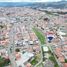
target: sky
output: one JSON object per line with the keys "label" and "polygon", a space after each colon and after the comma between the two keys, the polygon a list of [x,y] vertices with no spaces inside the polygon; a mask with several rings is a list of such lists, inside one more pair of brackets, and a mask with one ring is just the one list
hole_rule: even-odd
{"label": "sky", "polygon": [[60,1],[62,0],[0,0],[0,2],[55,2]]}

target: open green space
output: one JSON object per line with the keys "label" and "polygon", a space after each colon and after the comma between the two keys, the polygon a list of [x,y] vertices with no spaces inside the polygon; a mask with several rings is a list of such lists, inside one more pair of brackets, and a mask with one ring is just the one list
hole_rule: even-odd
{"label": "open green space", "polygon": [[54,56],[52,55],[48,58],[54,63],[54,67],[59,67]]}
{"label": "open green space", "polygon": [[54,63],[54,67],[59,67],[59,66],[54,55],[52,51],[52,47],[50,47],[49,50],[50,54],[51,52],[49,59],[50,60]]}
{"label": "open green space", "polygon": [[3,67],[9,65],[10,61],[9,59],[6,59],[0,56],[0,67]]}
{"label": "open green space", "polygon": [[46,43],[45,41],[45,37],[42,33],[42,32],[35,28],[33,28],[33,30],[38,38],[42,45]]}
{"label": "open green space", "polygon": [[36,65],[38,62],[35,57],[31,62],[32,65]]}
{"label": "open green space", "polygon": [[[36,28],[33,28],[33,30],[37,36],[40,41],[42,45],[46,43],[46,41],[45,36],[42,34],[43,33]],[[50,49],[49,47],[49,52],[47,53],[50,53],[49,59],[54,63],[54,67],[59,67],[57,62],[56,61],[55,57],[54,56],[50,50]]]}

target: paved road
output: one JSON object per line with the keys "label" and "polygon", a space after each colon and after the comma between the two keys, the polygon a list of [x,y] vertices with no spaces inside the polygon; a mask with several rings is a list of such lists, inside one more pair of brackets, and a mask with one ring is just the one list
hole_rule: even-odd
{"label": "paved road", "polygon": [[54,67],[53,61],[52,63],[48,58],[45,62],[44,67]]}

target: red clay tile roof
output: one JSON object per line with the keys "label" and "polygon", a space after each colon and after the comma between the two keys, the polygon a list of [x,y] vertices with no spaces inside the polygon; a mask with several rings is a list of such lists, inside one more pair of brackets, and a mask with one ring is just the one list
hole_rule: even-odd
{"label": "red clay tile roof", "polygon": [[62,49],[63,48],[57,48],[56,47],[55,52],[57,56],[58,57],[62,56],[62,51],[61,53]]}
{"label": "red clay tile roof", "polygon": [[65,60],[63,56],[62,56],[57,59],[61,62],[64,62]]}
{"label": "red clay tile roof", "polygon": [[67,67],[67,63],[63,63],[63,67]]}

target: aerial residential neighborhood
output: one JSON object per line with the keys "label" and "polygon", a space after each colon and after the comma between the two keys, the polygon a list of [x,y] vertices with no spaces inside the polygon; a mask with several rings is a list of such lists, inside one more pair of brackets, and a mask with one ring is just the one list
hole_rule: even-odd
{"label": "aerial residential neighborhood", "polygon": [[[28,6],[24,6],[20,7],[14,6],[14,7],[12,6],[8,7],[5,5],[7,7],[2,7],[1,5],[0,10],[0,67],[67,67],[67,10],[66,6],[62,9],[57,7],[57,8],[50,7],[50,6],[46,8],[42,8],[42,2],[41,4],[41,8],[40,6],[38,6],[40,3],[37,3],[37,6],[36,8],[36,3],[33,3]],[[67,2],[67,1],[62,1],[64,2],[63,4]],[[54,6],[56,4],[55,2]]]}

